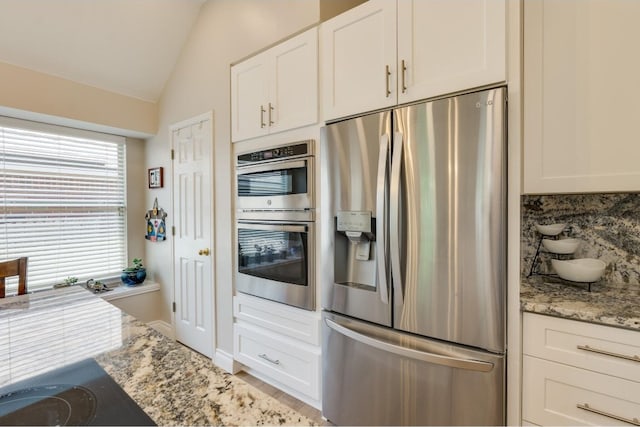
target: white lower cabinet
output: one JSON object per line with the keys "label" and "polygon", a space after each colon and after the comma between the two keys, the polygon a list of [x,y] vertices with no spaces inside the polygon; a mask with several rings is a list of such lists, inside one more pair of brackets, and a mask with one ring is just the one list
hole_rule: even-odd
{"label": "white lower cabinet", "polygon": [[551,317],[525,313],[523,321],[523,402],[522,409],[523,423],[539,425],[637,425],[640,421],[640,332]]}
{"label": "white lower cabinet", "polygon": [[315,407],[320,408],[321,353],[319,340],[320,316],[318,312],[310,312],[270,301],[241,294],[234,298],[234,315],[236,319],[234,326],[234,358],[244,365],[246,371],[260,378],[299,399]]}
{"label": "white lower cabinet", "polygon": [[524,393],[523,417],[540,425],[616,425],[625,424],[624,419],[640,421],[640,384],[632,381],[557,363],[529,356],[524,356],[524,382],[526,386]]}
{"label": "white lower cabinet", "polygon": [[257,370],[283,384],[315,399],[319,399],[319,394],[317,376],[319,368],[320,352],[284,338],[278,335],[248,324],[239,323],[235,325],[236,356],[237,360],[246,365]]}

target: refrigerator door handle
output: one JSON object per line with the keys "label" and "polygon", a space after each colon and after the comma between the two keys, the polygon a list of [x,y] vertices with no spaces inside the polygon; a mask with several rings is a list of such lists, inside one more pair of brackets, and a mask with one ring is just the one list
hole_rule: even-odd
{"label": "refrigerator door handle", "polygon": [[400,305],[404,304],[402,278],[400,263],[400,231],[399,227],[400,223],[399,213],[400,207],[400,179],[403,149],[403,134],[397,131],[394,135],[394,145],[391,166],[390,201],[390,220],[389,233],[390,247],[391,267],[394,290],[394,296]]}
{"label": "refrigerator door handle", "polygon": [[400,346],[373,338],[353,330],[330,319],[325,319],[325,322],[328,327],[341,334],[356,341],[375,348],[401,356],[425,362],[454,368],[482,372],[489,372],[494,368],[494,363],[471,359],[465,359],[437,354],[420,351]]}
{"label": "refrigerator door handle", "polygon": [[386,251],[386,214],[386,197],[387,169],[389,145],[389,134],[383,134],[380,139],[380,147],[378,163],[376,210],[376,252],[378,276],[378,281],[380,288],[380,296],[383,303],[388,304],[389,300],[389,293],[387,284]]}

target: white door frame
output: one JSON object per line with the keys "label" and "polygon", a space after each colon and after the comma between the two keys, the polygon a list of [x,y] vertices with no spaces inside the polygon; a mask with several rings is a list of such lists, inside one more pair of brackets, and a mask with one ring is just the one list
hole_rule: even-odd
{"label": "white door frame", "polygon": [[[170,125],[168,130],[170,145],[170,152],[175,152],[173,137],[173,132],[185,127],[194,125],[204,121],[209,120],[211,127],[211,150],[209,158],[209,166],[211,174],[210,178],[211,216],[210,238],[213,251],[213,255],[211,259],[211,274],[212,290],[211,294],[212,320],[211,331],[212,329],[212,361],[215,356],[217,345],[216,322],[216,288],[215,265],[216,261],[215,244],[215,226],[216,222],[215,217],[215,174],[213,169],[215,153],[214,138],[215,131],[213,117],[213,110],[199,115]],[[172,239],[171,254],[171,264],[172,262],[171,275],[172,284],[171,291],[171,299],[172,303],[171,314],[172,329],[176,330],[175,310],[173,308],[175,301],[176,286],[175,279],[175,239]],[[172,158],[171,165],[171,176],[172,180],[171,197],[171,207],[174,208],[175,188],[175,183],[173,182],[174,170],[174,163]],[[175,212],[171,222],[174,231],[175,219]],[[172,231],[171,235],[174,236]]]}

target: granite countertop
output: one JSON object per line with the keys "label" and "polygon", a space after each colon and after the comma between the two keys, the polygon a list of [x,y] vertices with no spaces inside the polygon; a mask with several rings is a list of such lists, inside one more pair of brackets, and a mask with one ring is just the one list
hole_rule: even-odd
{"label": "granite countertop", "polygon": [[640,330],[640,285],[634,284],[594,283],[591,287],[591,293],[587,289],[587,284],[570,283],[554,278],[542,276],[533,276],[521,280],[520,295],[521,308],[523,311],[549,315],[570,319],[584,321],[636,330]]}
{"label": "granite countertop", "polygon": [[312,425],[312,421],[242,380],[215,367],[211,360],[166,337],[81,287],[71,287],[2,299],[0,305],[0,387],[8,385],[92,357],[158,425]]}

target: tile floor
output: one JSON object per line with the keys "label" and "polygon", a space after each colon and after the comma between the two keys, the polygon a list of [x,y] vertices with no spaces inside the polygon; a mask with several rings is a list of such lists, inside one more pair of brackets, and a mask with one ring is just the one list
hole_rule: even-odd
{"label": "tile floor", "polygon": [[332,426],[333,424],[323,419],[319,410],[301,401],[249,374],[242,371],[235,374],[235,376],[271,396],[280,402],[303,415],[311,419],[316,425],[323,426]]}

